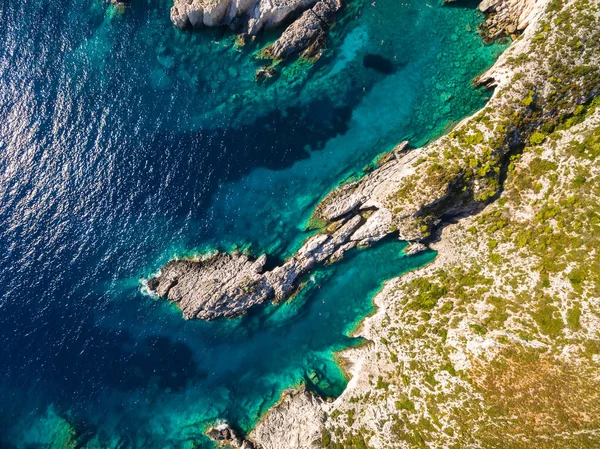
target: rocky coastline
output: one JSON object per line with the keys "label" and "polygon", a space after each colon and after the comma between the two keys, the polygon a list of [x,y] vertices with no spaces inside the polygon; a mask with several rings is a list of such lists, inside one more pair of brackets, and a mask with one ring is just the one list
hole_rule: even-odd
{"label": "rocky coastline", "polygon": [[241,42],[251,39],[264,29],[274,28],[291,22],[277,41],[263,52],[263,56],[275,59],[284,59],[292,55],[301,54],[308,58],[316,58],[325,41],[325,35],[342,5],[340,0],[190,0],[175,0],[170,13],[172,24],[181,29],[191,28],[227,26],[239,33]]}
{"label": "rocky coastline", "polygon": [[196,260],[186,259],[175,259],[167,263],[158,274],[147,281],[149,290],[177,304],[186,319],[196,318],[210,321],[217,318],[230,318],[242,315],[251,307],[270,301],[280,302],[286,300],[296,292],[301,285],[302,276],[308,273],[318,264],[333,263],[341,259],[347,251],[358,246],[366,246],[386,236],[390,233],[388,214],[379,211],[372,207],[360,209],[350,208],[347,203],[340,203],[339,209],[347,211],[340,214],[318,233],[308,239],[300,249],[287,261],[271,270],[265,270],[267,254],[254,259],[240,252],[227,253],[217,252]]}
{"label": "rocky coastline", "polygon": [[[504,216],[524,217],[532,212],[500,209],[508,200],[503,196],[508,172],[518,170],[517,157],[524,147],[535,146],[537,151],[525,161],[535,160],[535,155],[553,152],[549,145],[537,148],[546,138],[542,130],[554,129],[577,116],[598,93],[598,52],[581,56],[557,45],[563,35],[556,30],[566,17],[573,17],[585,1],[557,2],[553,0],[503,0],[482,2],[479,8],[487,14],[486,29],[490,38],[524,32],[494,65],[476,81],[496,89],[487,106],[456,126],[451,133],[422,148],[406,152],[403,144],[382,159],[380,166],[357,181],[340,186],[325,197],[315,210],[312,221],[324,230],[309,239],[292,258],[273,270],[265,270],[266,255],[254,260],[245,255],[218,253],[203,261],[173,260],[148,282],[149,289],[177,303],[187,318],[209,319],[241,315],[254,305],[286,299],[300,287],[301,277],[320,263],[333,263],[352,247],[369,245],[393,233],[410,242],[407,253],[423,250],[423,242],[431,243],[440,254],[431,266],[389,282],[375,300],[379,308],[377,314],[367,319],[360,335],[373,341],[375,345],[351,350],[345,355],[351,363],[352,380],[343,395],[330,405],[304,389],[296,395],[284,393],[283,400],[266,414],[246,440],[239,439],[234,447],[277,448],[385,448],[396,442],[403,448],[428,440],[432,447],[445,447],[466,442],[469,447],[481,447],[481,443],[514,441],[528,445],[532,441],[519,426],[509,427],[500,437],[486,426],[487,412],[481,409],[481,401],[497,401],[481,374],[500,349],[489,350],[516,340],[525,350],[552,344],[540,336],[538,347],[522,335],[522,329],[504,329],[488,339],[485,326],[472,322],[490,311],[489,304],[472,310],[466,305],[453,311],[458,298],[484,295],[471,278],[462,291],[448,298],[449,287],[438,287],[440,270],[460,271],[484,264],[488,257],[495,264],[497,241],[478,232],[478,215],[493,208],[494,230],[505,227]],[[548,73],[568,70],[579,65],[597,69],[568,72],[579,80],[563,88],[561,79],[553,79]],[[532,273],[525,256],[509,265],[525,269],[519,280]],[[548,187],[535,185],[528,208],[538,210],[540,198],[534,190]],[[552,292],[568,305],[566,289],[562,284]],[[511,277],[504,269],[491,280],[500,284]],[[465,427],[463,421],[468,412],[473,414],[473,426]],[[536,272],[530,285],[544,284]],[[574,432],[570,426],[547,434]],[[598,4],[592,1],[590,7],[597,20]],[[426,371],[428,367],[442,366],[434,375]],[[586,121],[590,127],[598,121],[597,114]],[[552,44],[540,48],[541,36]],[[521,239],[510,253],[518,254]],[[465,376],[475,376],[473,382],[463,381]],[[453,314],[453,321],[445,320],[444,314]],[[471,236],[480,235],[481,245]],[[568,143],[558,140],[559,149]],[[410,338],[398,339],[405,332]],[[567,312],[557,308],[564,317]]]}
{"label": "rocky coastline", "polygon": [[[588,231],[593,225],[570,227],[572,203],[582,220],[596,215],[599,168],[589,158],[598,152],[600,55],[595,36],[585,42],[581,53],[565,45],[564,36],[584,41],[586,24],[597,31],[600,6],[597,1],[509,1],[480,7],[502,22],[502,33],[524,32],[478,82],[495,87],[493,97],[483,110],[464,120],[449,134],[423,148],[390,160],[362,179],[333,190],[315,210],[315,220],[325,223],[372,208],[384,216],[382,229],[397,231],[402,239],[414,241],[414,251],[436,234],[431,246],[439,252],[433,264],[387,283],[374,300],[379,311],[366,319],[358,334],[374,344],[345,351],[352,378],[345,392],[333,404],[321,403],[327,418],[323,421],[321,440],[306,446],[289,445],[283,439],[278,447],[342,448],[437,447],[595,447],[600,441],[597,436],[597,378],[586,374],[598,369],[597,351],[588,350],[598,336],[597,287],[589,277],[591,258],[598,263]],[[578,172],[593,182],[584,193],[576,189]],[[568,270],[589,271],[585,288]],[[568,264],[554,264],[561,258],[569,258]],[[569,22],[581,24],[578,30],[570,28]],[[552,219],[546,211],[553,206]]]}
{"label": "rocky coastline", "polygon": [[[327,33],[335,18],[335,14],[344,6],[340,0],[174,0],[170,13],[172,23],[179,29],[226,26],[239,34],[239,42],[243,43],[259,34],[264,29],[276,28],[285,25],[285,29],[277,41],[262,51],[260,56],[276,60],[282,60],[294,55],[300,55],[307,59],[317,59],[325,43]],[[537,0],[484,0],[478,5],[479,10],[486,14],[486,19],[479,30],[485,39],[492,40],[504,35],[514,35],[523,31],[529,23]]]}
{"label": "rocky coastline", "polygon": [[485,39],[492,40],[504,35],[514,35],[523,31],[529,24],[535,9],[535,5],[540,0],[483,0],[478,4],[478,9],[486,15],[486,20],[480,29]]}
{"label": "rocky coastline", "polygon": [[279,449],[283,448],[306,449],[314,447],[320,447],[321,431],[326,418],[323,408],[324,401],[302,385],[296,389],[289,389],[282,392],[280,401],[265,414],[245,439],[227,423],[222,422],[208,429],[206,433],[208,437],[222,447],[229,447],[235,449]]}

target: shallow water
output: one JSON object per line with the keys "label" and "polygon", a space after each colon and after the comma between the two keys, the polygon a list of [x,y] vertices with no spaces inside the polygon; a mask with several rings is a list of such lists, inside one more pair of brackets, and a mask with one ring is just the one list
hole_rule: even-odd
{"label": "shallow water", "polygon": [[[428,262],[434,254],[401,257],[402,243],[389,241],[366,251],[357,251],[340,264],[314,273],[305,291],[289,303],[258,309],[242,319],[209,323],[185,322],[173,306],[140,293],[140,279],[155,271],[173,255],[243,245],[284,258],[305,238],[304,223],[318,199],[343,179],[355,175],[377,155],[405,138],[419,146],[485,103],[486,94],[472,88],[469,81],[493,62],[502,46],[484,46],[474,30],[481,17],[474,9],[441,6],[420,0],[406,1],[351,2],[341,14],[324,55],[313,67],[305,63],[280,64],[278,81],[263,87],[254,84],[253,73],[263,62],[250,57],[278,34],[271,32],[244,48],[235,48],[235,37],[225,29],[183,33],[170,26],[167,1],[132,2],[124,16],[102,3],[77,0],[2,0],[0,17],[0,271],[0,446],[21,448],[70,445],[114,447],[175,448],[205,445],[204,425],[224,417],[247,431],[284,388],[300,383],[314,370],[322,381],[315,387],[321,394],[335,396],[346,386],[344,378],[332,359],[333,352],[358,342],[345,335],[371,308],[371,296],[383,281]],[[365,54],[377,54],[393,62],[394,71],[388,75],[362,66]]]}

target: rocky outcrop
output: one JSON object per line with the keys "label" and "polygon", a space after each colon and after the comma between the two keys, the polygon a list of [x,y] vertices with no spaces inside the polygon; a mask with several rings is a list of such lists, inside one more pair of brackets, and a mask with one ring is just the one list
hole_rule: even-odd
{"label": "rocky outcrop", "polygon": [[197,318],[209,320],[220,316],[231,317],[239,315],[253,305],[260,304],[272,296],[272,287],[267,284],[263,272],[266,256],[252,261],[248,256],[238,252],[231,254],[219,252],[201,260],[172,260],[164,266],[159,274],[148,282],[148,287],[159,295],[175,302],[182,311],[185,318]]}
{"label": "rocky outcrop", "polygon": [[486,20],[482,29],[485,38],[493,39],[505,34],[512,34],[523,31],[527,26],[531,20],[533,11],[538,0],[482,0],[478,6],[479,10],[486,14]]}
{"label": "rocky outcrop", "polygon": [[342,6],[338,0],[256,0],[175,0],[171,12],[171,20],[177,28],[228,26],[233,29],[240,29],[243,35],[254,36],[264,28],[272,28],[280,25],[291,17],[304,11],[296,21],[289,26],[280,40],[274,53],[279,58],[304,50],[315,43],[333,19],[334,13]]}
{"label": "rocky outcrop", "polygon": [[305,449],[320,448],[322,423],[326,420],[322,405],[323,401],[302,386],[299,390],[283,392],[281,401],[266,413],[250,434],[249,439],[257,448],[266,449],[282,449],[286,448]]}
{"label": "rocky outcrop", "polygon": [[292,14],[312,6],[316,0],[174,0],[174,4],[171,10],[171,21],[179,28],[207,26],[211,27],[224,25],[233,28],[242,28],[244,32],[250,35],[256,35],[261,29],[278,26]]}
{"label": "rocky outcrop", "polygon": [[303,384],[300,388],[285,390],[282,394],[281,400],[264,415],[249,435],[245,439],[225,421],[219,423],[208,429],[206,435],[220,447],[226,447],[236,449],[282,449],[286,448],[303,449],[316,449],[321,447],[321,429],[326,416],[322,406],[323,400],[309,391]]}
{"label": "rocky outcrop", "polygon": [[265,270],[267,256],[263,255],[255,260],[240,252],[229,253],[217,252],[201,259],[174,259],[167,263],[158,274],[150,279],[147,284],[151,291],[176,303],[186,319],[196,318],[206,320],[211,320],[222,317],[229,318],[244,314],[249,308],[267,301],[281,301],[287,299],[297,290],[301,276],[307,273],[320,263],[330,263],[341,259],[345,252],[359,245],[367,245],[380,239],[388,233],[384,230],[390,214],[374,212],[375,213],[358,213],[341,218],[333,223],[322,233],[317,234],[307,240],[294,256],[281,265],[271,270]]}
{"label": "rocky outcrop", "polygon": [[[344,185],[327,196],[317,208],[315,214],[324,225],[321,232],[307,239],[301,248],[287,261],[271,270],[266,270],[267,255],[263,255],[256,260],[240,252],[227,253],[217,252],[200,259],[175,259],[168,262],[158,273],[147,282],[149,290],[177,304],[186,319],[196,318],[206,320],[235,317],[243,314],[252,307],[270,301],[278,302],[287,299],[298,290],[302,276],[309,272],[319,264],[336,262],[343,258],[346,252],[358,246],[369,246],[396,231],[395,214],[380,201],[379,188],[398,176],[412,164],[418,152],[405,152],[406,143],[401,143],[388,157],[380,158],[382,165],[358,182]],[[400,238],[406,240],[419,240],[423,236],[400,231]]]}
{"label": "rocky outcrop", "polygon": [[414,255],[418,254],[427,250],[428,248],[427,246],[420,242],[415,242],[410,244],[404,249],[404,253],[407,255]]}
{"label": "rocky outcrop", "polygon": [[290,55],[305,52],[307,56],[315,57],[325,40],[325,34],[341,4],[340,0],[175,0],[170,14],[172,23],[178,28],[228,26],[233,29],[240,30],[242,37],[257,35],[262,29],[277,27],[295,16],[300,15],[284,32],[280,38],[266,50],[265,55],[277,59],[282,59]]}
{"label": "rocky outcrop", "polygon": [[314,214],[316,220],[327,222],[334,221],[349,214],[355,214],[365,210],[375,210],[365,225],[355,233],[352,239],[365,243],[372,243],[381,239],[392,232],[398,232],[400,240],[415,241],[427,238],[417,225],[418,219],[423,208],[427,207],[429,201],[427,197],[422,197],[419,201],[412,203],[394,203],[392,208],[388,199],[401,188],[402,180],[415,173],[423,152],[420,148],[406,153],[398,153],[398,157],[390,157],[385,159],[381,166],[357,181],[343,185],[329,193],[317,207]]}
{"label": "rocky outcrop", "polygon": [[325,38],[325,34],[335,17],[335,13],[341,8],[341,2],[338,0],[320,0],[313,7],[307,10],[293,23],[287,28],[279,39],[271,46],[267,48],[267,54],[276,59],[284,59],[291,55],[306,52],[305,56],[310,57],[316,57],[320,48],[323,44]]}
{"label": "rocky outcrop", "polygon": [[207,430],[206,435],[221,447],[227,447],[235,449],[255,449],[255,446],[250,442],[241,438],[235,430],[226,422],[222,422]]}
{"label": "rocky outcrop", "polygon": [[[487,40],[492,40],[503,35],[511,35],[523,31],[531,21],[534,10],[537,3],[543,0],[482,0],[477,8],[487,16],[485,22],[481,24],[480,28],[482,36]],[[457,3],[458,0],[442,0],[446,3]]]}

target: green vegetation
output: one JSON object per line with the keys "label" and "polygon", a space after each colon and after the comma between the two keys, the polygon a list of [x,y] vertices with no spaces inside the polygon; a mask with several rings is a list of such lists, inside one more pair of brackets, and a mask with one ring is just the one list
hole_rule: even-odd
{"label": "green vegetation", "polygon": [[543,304],[537,307],[533,313],[533,317],[539,326],[542,332],[550,337],[555,338],[561,335],[564,325],[562,319],[560,318],[558,309],[548,302],[544,302]]}
{"label": "green vegetation", "polygon": [[323,429],[321,437],[321,447],[329,449],[370,449],[365,439],[364,430],[344,435],[340,430],[335,431],[336,437],[343,441],[339,443],[333,440],[331,434],[327,429]]}
{"label": "green vegetation", "polygon": [[531,145],[538,145],[544,142],[546,135],[542,132],[537,131],[533,133],[532,134],[529,140],[529,141]]}
{"label": "green vegetation", "polygon": [[395,401],[395,406],[397,410],[404,410],[412,412],[415,411],[415,405],[412,401],[407,398],[402,399],[404,400],[399,400]]}
{"label": "green vegetation", "polygon": [[436,284],[432,283],[425,279],[419,278],[413,280],[408,289],[409,294],[415,298],[412,301],[408,303],[408,307],[413,310],[430,310],[437,305],[438,300],[447,293],[447,288]]}
{"label": "green vegetation", "polygon": [[[600,85],[600,5],[587,0],[551,1],[544,19],[537,26],[530,51],[506,58],[515,74],[489,106],[422,152],[413,174],[401,180],[385,204],[400,217],[394,225],[428,237],[440,218],[460,210],[477,213],[448,228],[447,244],[462,257],[447,260],[396,283],[388,295],[385,325],[375,330],[389,356],[381,356],[382,367],[368,367],[374,389],[362,407],[376,406],[382,417],[376,428],[390,428],[391,436],[377,434],[392,446],[403,440],[410,447],[515,447],[598,447],[600,440],[593,430],[600,427],[600,383],[596,375],[600,336],[590,323],[600,318],[597,300],[600,294],[600,123],[598,116]],[[342,430],[336,424],[347,424],[349,416],[343,416],[333,424],[331,438],[324,447],[367,447],[372,430],[354,430],[365,423],[361,409],[352,415],[353,428]]]}
{"label": "green vegetation", "polygon": [[567,310],[567,323],[569,328],[573,331],[578,331],[581,327],[580,321],[581,315],[581,311],[580,306],[576,305]]}

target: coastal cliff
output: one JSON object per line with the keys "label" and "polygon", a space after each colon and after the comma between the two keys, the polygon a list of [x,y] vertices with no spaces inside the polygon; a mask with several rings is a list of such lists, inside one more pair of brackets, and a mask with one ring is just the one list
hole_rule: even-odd
{"label": "coastal cliff", "polygon": [[[600,261],[598,254],[600,179],[600,101],[600,11],[598,1],[579,0],[565,1],[538,1],[527,14],[526,28],[494,66],[477,80],[496,89],[487,107],[457,125],[449,134],[423,148],[390,154],[383,165],[363,178],[332,191],[316,209],[314,220],[324,225],[369,213],[362,227],[375,240],[395,231],[405,240],[428,242],[439,254],[434,264],[389,282],[374,299],[378,312],[366,319],[358,334],[372,341],[371,345],[343,352],[352,379],[344,393],[333,404],[319,403],[326,416],[321,425],[321,439],[305,447],[347,448],[436,447],[596,447],[600,442],[598,367],[600,363]],[[258,448],[264,440],[280,448],[302,447],[283,438],[277,424],[265,432],[266,419],[259,436],[252,441]],[[270,412],[291,423],[303,413],[280,404]],[[522,9],[511,9],[509,23],[518,24],[530,3],[520,2]],[[377,216],[377,226],[367,224]]]}

